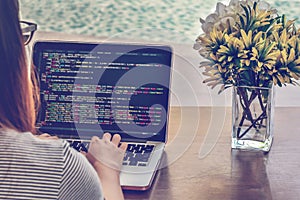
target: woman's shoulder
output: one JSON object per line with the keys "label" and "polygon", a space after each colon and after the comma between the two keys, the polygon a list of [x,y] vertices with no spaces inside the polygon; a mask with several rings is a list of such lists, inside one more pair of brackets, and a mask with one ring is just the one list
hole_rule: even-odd
{"label": "woman's shoulder", "polygon": [[29,132],[18,132],[14,130],[8,129],[0,130],[0,142],[7,155],[16,156],[24,161],[33,162],[42,162],[46,163],[50,165],[55,165],[58,167],[64,165],[65,156],[69,150],[69,145],[67,141],[59,139],[42,139],[35,135]]}
{"label": "woman's shoulder", "polygon": [[[50,157],[58,157],[62,159],[62,163],[65,160],[71,160],[85,164],[89,165],[88,161],[82,154],[78,152],[74,149],[70,147],[69,143],[65,140],[61,139],[50,139],[42,137],[35,135],[30,132],[18,132],[14,130],[8,129],[0,129],[0,141],[5,147],[8,151],[13,153],[20,152],[24,152],[29,155],[38,154]],[[16,149],[20,149],[17,152]],[[30,154],[27,153],[30,152]]]}
{"label": "woman's shoulder", "polygon": [[[60,139],[42,139],[29,132],[20,133],[13,130],[4,130],[0,129],[0,141],[4,146],[5,151],[0,152],[0,156],[4,156],[8,159],[12,157],[17,158],[17,160],[11,160],[9,165],[13,164],[25,168],[30,168],[35,170],[36,176],[47,176],[48,183],[52,181],[60,185],[59,195],[61,199],[68,199],[76,193],[76,195],[81,196],[88,197],[88,199],[102,199],[101,184],[95,171],[84,155],[71,148],[67,141]],[[22,162],[22,166],[18,165]],[[90,194],[94,194],[94,196],[90,196]]]}
{"label": "woman's shoulder", "polygon": [[30,132],[18,132],[14,130],[10,129],[1,129],[0,132],[0,142],[2,143],[6,143],[8,147],[13,148],[17,148],[24,149],[28,148],[29,150],[38,149],[40,150],[38,151],[57,151],[62,150],[67,147],[67,142],[63,140],[59,139],[55,140],[51,139],[42,139]]}

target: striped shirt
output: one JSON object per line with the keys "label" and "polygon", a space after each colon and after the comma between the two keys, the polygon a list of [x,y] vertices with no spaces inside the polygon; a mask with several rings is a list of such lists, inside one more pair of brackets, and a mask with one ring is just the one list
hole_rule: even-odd
{"label": "striped shirt", "polygon": [[40,139],[28,132],[24,133],[20,133],[10,130],[0,130],[0,143],[1,147],[0,156],[0,199],[37,199],[41,200],[45,199],[78,200],[84,199],[91,200],[96,200],[103,199],[101,189],[101,185],[96,172],[84,156],[69,147],[68,143],[63,140],[44,140]]}

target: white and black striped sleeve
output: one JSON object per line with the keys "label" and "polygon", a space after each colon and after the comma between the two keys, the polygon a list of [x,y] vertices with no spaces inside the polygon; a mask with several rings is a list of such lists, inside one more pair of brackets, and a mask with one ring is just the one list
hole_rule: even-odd
{"label": "white and black striped sleeve", "polygon": [[96,172],[91,165],[90,165],[85,157],[68,146],[67,141],[64,153],[64,158],[65,158],[62,175],[61,186],[59,195],[59,199],[79,199],[98,200],[103,198],[101,191],[101,185],[98,177]]}

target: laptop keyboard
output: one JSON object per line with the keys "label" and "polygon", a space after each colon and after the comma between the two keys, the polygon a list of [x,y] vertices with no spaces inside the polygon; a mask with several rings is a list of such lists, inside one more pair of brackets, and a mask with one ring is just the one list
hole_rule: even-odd
{"label": "laptop keyboard", "polygon": [[123,165],[136,166],[147,166],[148,162],[152,152],[153,152],[155,146],[154,145],[144,144],[128,144],[128,147],[125,154],[123,161]]}
{"label": "laptop keyboard", "polygon": [[[129,143],[123,160],[123,165],[132,166],[147,166],[152,153],[154,149],[155,145],[145,144],[139,144]],[[73,141],[68,141],[70,144],[70,146],[78,151],[82,151],[87,152],[89,147],[89,141],[75,140],[71,140]]]}

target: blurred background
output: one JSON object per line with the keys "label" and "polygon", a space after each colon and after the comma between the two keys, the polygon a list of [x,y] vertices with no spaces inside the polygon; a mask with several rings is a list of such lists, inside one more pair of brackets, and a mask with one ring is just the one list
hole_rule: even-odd
{"label": "blurred background", "polygon": [[[201,59],[197,52],[193,48],[194,41],[201,32],[199,18],[205,18],[209,14],[215,11],[217,2],[222,2],[228,4],[229,0],[222,1],[214,0],[33,0],[20,0],[21,6],[21,15],[22,19],[38,23],[38,31],[54,32],[112,38],[119,38],[127,40],[137,40],[166,43],[175,46],[175,53],[176,55],[172,86],[172,105],[231,105],[231,90],[226,91],[220,95],[217,94],[218,89],[212,90],[201,82],[206,78],[201,74],[202,70],[198,68]],[[300,106],[300,87],[288,86],[288,88],[277,88],[276,106]],[[295,19],[299,17],[300,0],[293,1],[267,0],[270,5],[278,10],[280,14],[285,13],[288,19]],[[299,28],[300,21],[298,19],[297,24]]]}
{"label": "blurred background", "polygon": [[[222,2],[227,4],[230,1],[206,0],[33,0],[20,0],[21,4],[21,11],[23,19],[35,21],[39,26],[39,30],[46,31],[51,31],[100,36],[128,38],[139,38],[151,41],[168,41],[180,43],[189,43],[192,45],[194,40],[200,32],[200,28],[199,17],[204,18],[210,13],[214,11],[217,2]],[[290,20],[299,16],[300,0],[292,1],[266,0],[269,3],[281,13],[285,13]]]}

